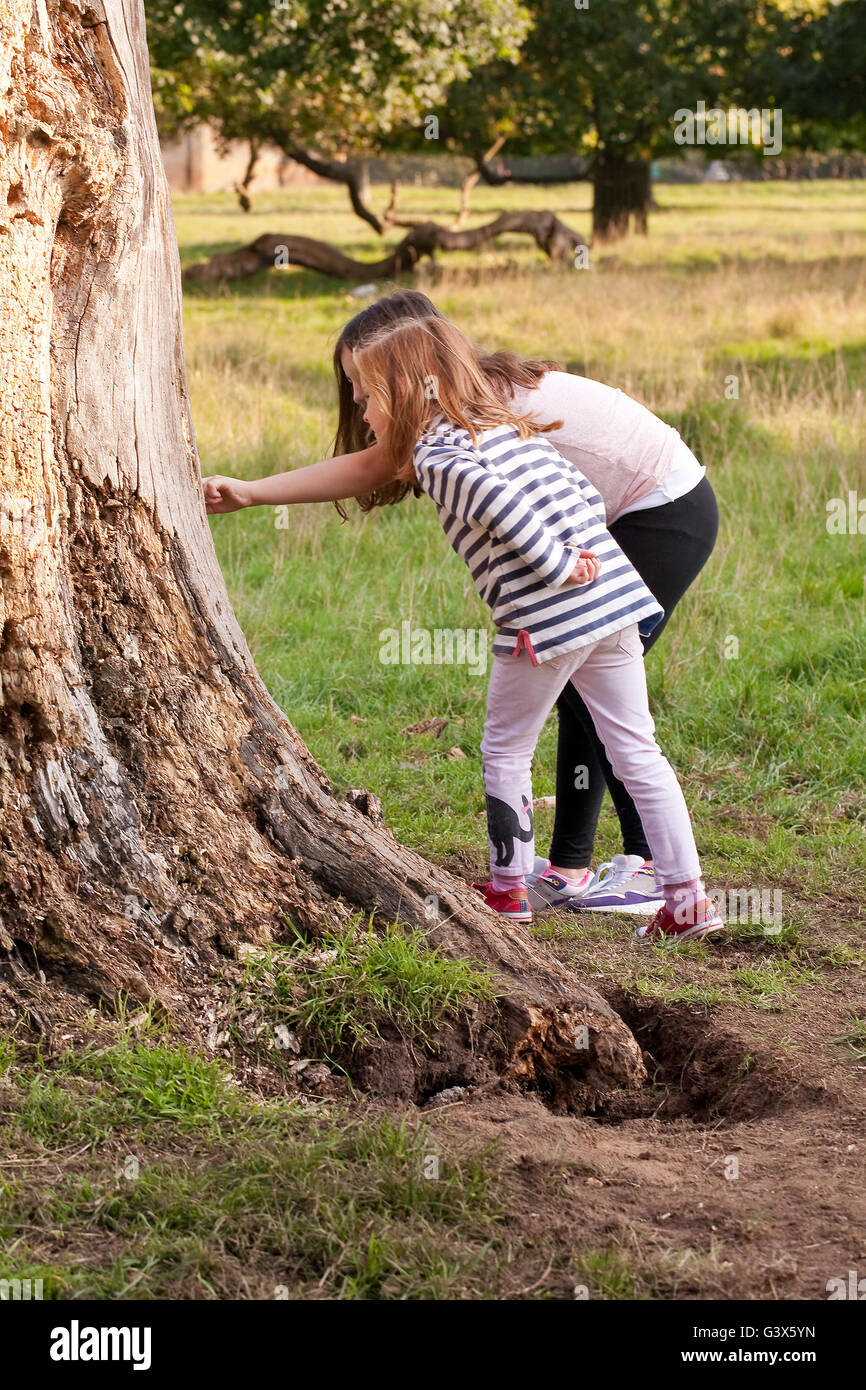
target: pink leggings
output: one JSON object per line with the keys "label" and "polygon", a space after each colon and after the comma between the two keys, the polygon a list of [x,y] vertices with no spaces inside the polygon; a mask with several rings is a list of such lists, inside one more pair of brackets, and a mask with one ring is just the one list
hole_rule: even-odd
{"label": "pink leggings", "polygon": [[534,868],[531,765],[540,732],[562,689],[570,679],[587,706],[616,777],[625,785],[638,810],[652,853],[656,879],[661,887],[699,880],[700,866],[689,814],[676,774],[655,741],[655,725],[649,710],[642,647],[636,623],[596,642],[534,665],[525,649],[516,657],[494,657],[487,695],[487,716],[481,745],[490,841],[490,861],[498,876],[519,878]]}

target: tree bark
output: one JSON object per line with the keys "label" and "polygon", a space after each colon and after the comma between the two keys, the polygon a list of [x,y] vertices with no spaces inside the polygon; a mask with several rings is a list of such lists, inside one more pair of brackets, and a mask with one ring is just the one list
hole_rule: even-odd
{"label": "tree bark", "polygon": [[632,225],[637,233],[646,234],[648,214],[652,203],[650,164],[648,160],[627,159],[603,150],[597,157],[594,174],[593,238],[603,241],[611,241],[625,236]]}
{"label": "tree bark", "polygon": [[347,256],[332,245],[302,236],[266,233],[250,243],[231,252],[217,253],[206,262],[197,263],[186,270],[184,278],[187,283],[216,283],[245,277],[265,268],[295,265],[315,270],[338,279],[384,280],[409,271],[424,257],[432,257],[439,250],[475,250],[504,234],[523,233],[531,236],[552,260],[571,261],[578,246],[586,245],[584,238],[551,213],[530,211],[500,214],[494,221],[475,228],[459,230],[430,222],[419,222],[390,215],[391,225],[411,227],[411,231],[387,257],[375,262],[363,262]]}
{"label": "tree bark", "polygon": [[[474,1045],[522,1084],[554,1084],[563,1074],[590,1088],[643,1080],[641,1053],[625,1024],[598,994],[564,970],[545,947],[495,917],[457,880],[396,843],[377,814],[372,796],[342,803],[260,678],[230,605],[205,515],[183,355],[179,264],[153,115],[141,0],[7,0],[1,18],[0,118],[6,137],[0,160],[0,286],[4,307],[0,511],[0,1018],[21,1017],[48,1033],[77,1006],[128,996],[161,1005],[181,1032],[203,1045],[240,975],[241,947],[278,938],[285,914],[312,933],[357,909],[429,928],[431,941],[453,956],[476,957],[498,977],[504,996]],[[430,926],[426,899],[438,896],[439,920]]]}

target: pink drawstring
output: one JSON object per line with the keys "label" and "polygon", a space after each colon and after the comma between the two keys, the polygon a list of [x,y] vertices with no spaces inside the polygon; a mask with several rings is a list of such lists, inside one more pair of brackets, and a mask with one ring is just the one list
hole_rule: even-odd
{"label": "pink drawstring", "polygon": [[533,649],[529,633],[525,630],[519,630],[516,644],[512,654],[513,657],[518,657],[521,651],[525,648],[529,655],[533,665],[537,667],[539,664]]}

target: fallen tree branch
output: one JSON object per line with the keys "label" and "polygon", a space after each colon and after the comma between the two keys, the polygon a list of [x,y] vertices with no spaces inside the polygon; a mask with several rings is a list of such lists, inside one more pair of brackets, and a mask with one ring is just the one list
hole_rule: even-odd
{"label": "fallen tree branch", "polygon": [[347,187],[354,212],[380,235],[383,231],[382,222],[364,201],[365,181],[362,172],[352,160],[343,161],[325,158],[317,155],[287,138],[277,141],[286,155],[320,177],[343,184]]}
{"label": "fallen tree branch", "polygon": [[[491,150],[484,153],[477,153],[473,156],[479,176],[488,186],[499,187],[509,184],[524,184],[553,186],[593,177],[596,160],[596,155],[588,156],[582,163],[582,167],[578,170],[571,169],[564,173],[547,173],[536,171],[530,174],[519,174],[514,171],[501,159],[494,161],[498,150],[495,145]],[[499,148],[504,141],[500,141]]]}
{"label": "fallen tree branch", "polygon": [[505,143],[507,137],[500,135],[476,164],[475,168],[469,172],[462,182],[460,207],[455,222],[451,225],[453,230],[457,230],[463,227],[469,216],[469,205],[471,193],[482,177],[480,162],[487,163],[495,158]]}
{"label": "fallen tree branch", "polygon": [[431,222],[414,225],[407,235],[387,257],[375,262],[359,261],[345,255],[333,245],[306,237],[265,233],[247,245],[230,252],[217,253],[208,260],[189,267],[183,276],[186,283],[211,283],[242,278],[268,267],[296,265],[344,280],[362,278],[372,280],[389,279],[412,269],[424,256],[432,258],[437,251],[475,250],[509,232],[530,235],[551,260],[572,260],[576,249],[587,244],[584,238],[549,211],[503,212],[492,222],[470,229],[456,230]]}

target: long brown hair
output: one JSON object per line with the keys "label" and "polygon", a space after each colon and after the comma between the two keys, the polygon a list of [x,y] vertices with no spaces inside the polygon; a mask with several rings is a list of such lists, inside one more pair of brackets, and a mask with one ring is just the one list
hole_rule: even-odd
{"label": "long brown hair", "polygon": [[[342,355],[344,349],[354,352],[368,339],[397,324],[407,322],[448,321],[427,296],[420,291],[402,290],[384,297],[356,314],[344,327],[335,345],[333,363],[337,383],[339,416],[333,451],[336,456],[370,447],[375,437],[363,418],[363,408],[354,402],[352,385],[343,368]],[[475,362],[494,390],[506,400],[518,389],[533,389],[549,370],[561,370],[561,365],[555,361],[523,358],[512,352],[501,352],[485,355],[472,348]],[[417,496],[419,489],[413,482],[396,478],[376,491],[356,499],[362,511],[399,502],[412,490]],[[345,519],[346,514],[339,502],[336,508]]]}
{"label": "long brown hair", "polygon": [[504,424],[515,426],[521,438],[562,425],[562,421],[540,427],[527,412],[519,412],[506,401],[480,363],[477,352],[468,338],[442,315],[421,320],[408,318],[383,328],[354,349],[354,358],[366,393],[388,420],[380,436],[394,467],[394,481],[409,485],[415,480],[413,453],[416,443],[434,419],[443,416],[452,424],[467,431],[476,445],[479,431]]}

